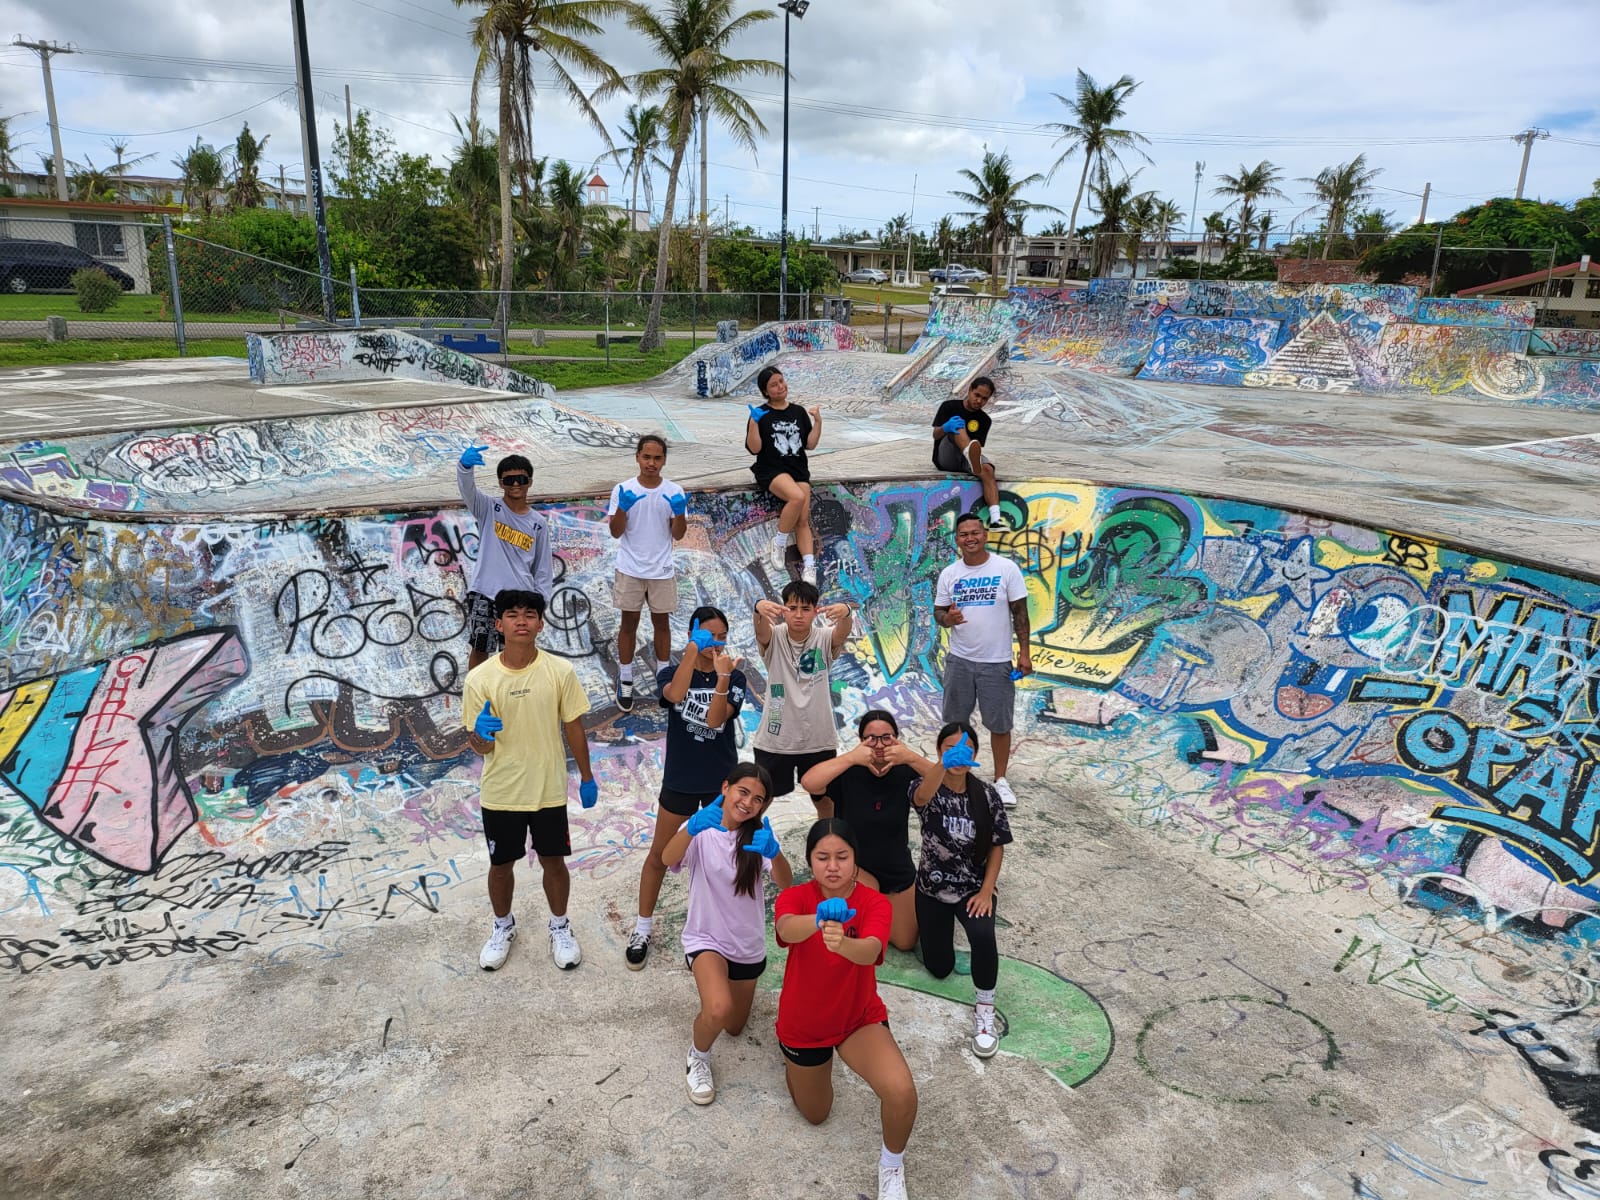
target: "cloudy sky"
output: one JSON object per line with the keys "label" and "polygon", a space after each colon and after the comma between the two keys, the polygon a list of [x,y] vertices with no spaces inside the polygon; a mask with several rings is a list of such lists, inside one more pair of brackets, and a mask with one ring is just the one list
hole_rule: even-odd
{"label": "cloudy sky", "polygon": [[[1060,152],[1038,126],[1067,118],[1054,93],[1071,94],[1077,67],[1104,83],[1126,72],[1139,82],[1125,122],[1151,139],[1139,184],[1192,209],[1196,161],[1204,161],[1200,215],[1225,203],[1209,195],[1217,173],[1270,158],[1292,180],[1362,153],[1383,172],[1376,201],[1404,223],[1415,219],[1423,184],[1432,181],[1434,216],[1513,191],[1522,149],[1510,137],[1530,125],[1551,132],[1533,147],[1527,194],[1561,201],[1587,194],[1600,171],[1600,91],[1594,84],[1593,49],[1600,41],[1600,3],[1591,0],[1252,0],[1194,0],[1186,5],[1137,0],[817,0],[792,30],[791,227],[818,222],[825,239],[843,227],[876,229],[889,217],[909,211],[920,228],[963,206],[949,196],[963,167],[976,168],[985,148],[1010,153],[1018,173],[1049,172]],[[52,60],[66,158],[112,161],[108,142],[119,135],[154,158],[139,170],[171,174],[169,161],[195,140],[229,143],[243,121],[271,137],[266,160],[300,177],[300,138],[294,103],[288,2],[241,0],[0,0],[0,114],[12,114],[27,165],[51,149],[38,59],[9,38],[70,43],[79,53]],[[344,114],[344,88],[394,134],[400,148],[444,161],[455,139],[449,114],[466,114],[474,55],[465,34],[469,12],[446,0],[305,0],[323,154]],[[710,148],[712,206],[766,231],[779,225],[781,80],[763,80],[748,89],[769,127],[755,158],[715,131]],[[607,147],[553,90],[544,90],[535,120],[537,151],[590,166]],[[624,74],[652,65],[638,38],[618,22],[598,45]],[[783,58],[783,22],[764,22],[734,50],[741,57]],[[1073,158],[1030,198],[1070,209],[1082,159]],[[1271,206],[1280,229],[1313,203],[1301,182]],[[617,127],[626,99],[603,106],[607,127]],[[602,173],[616,185],[621,171],[603,164]]]}

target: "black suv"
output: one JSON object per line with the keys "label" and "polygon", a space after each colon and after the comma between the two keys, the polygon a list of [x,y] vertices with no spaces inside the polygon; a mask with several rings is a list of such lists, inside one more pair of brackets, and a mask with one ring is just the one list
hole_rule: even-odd
{"label": "black suv", "polygon": [[73,246],[46,240],[0,239],[0,290],[12,293],[51,289],[71,290],[73,273],[87,267],[98,268],[119,284],[124,291],[131,291],[135,285],[133,278],[121,269],[102,262]]}

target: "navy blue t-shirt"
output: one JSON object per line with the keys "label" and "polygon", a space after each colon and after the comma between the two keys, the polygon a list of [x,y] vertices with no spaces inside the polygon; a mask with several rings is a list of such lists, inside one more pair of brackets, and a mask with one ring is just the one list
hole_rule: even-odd
{"label": "navy blue t-shirt", "polygon": [[665,698],[665,690],[676,674],[676,668],[666,667],[658,672],[657,681],[663,707],[668,715],[663,784],[669,790],[694,795],[703,795],[719,791],[738,759],[736,727],[746,691],[746,678],[737,667],[731,674],[727,698],[731,712],[720,729],[713,730],[705,723],[717,682],[716,672],[694,670],[683,702],[675,704]]}

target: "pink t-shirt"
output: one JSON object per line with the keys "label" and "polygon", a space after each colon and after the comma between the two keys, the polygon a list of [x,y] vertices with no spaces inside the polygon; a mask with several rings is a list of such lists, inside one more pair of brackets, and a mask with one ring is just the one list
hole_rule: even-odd
{"label": "pink t-shirt", "polygon": [[766,957],[764,879],[771,872],[772,860],[763,858],[762,872],[752,897],[735,892],[736,863],[734,855],[743,838],[737,830],[711,829],[694,836],[681,864],[690,872],[688,914],[682,931],[682,944],[686,954],[704,950],[714,951],[729,961],[748,964],[762,962]]}

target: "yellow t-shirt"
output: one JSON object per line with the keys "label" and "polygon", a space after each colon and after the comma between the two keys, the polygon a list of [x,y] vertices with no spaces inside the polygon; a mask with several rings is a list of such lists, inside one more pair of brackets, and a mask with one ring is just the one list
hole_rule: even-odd
{"label": "yellow t-shirt", "polygon": [[463,697],[463,723],[470,732],[486,702],[504,724],[494,738],[494,749],[484,757],[480,787],[480,806],[496,810],[529,811],[566,805],[568,793],[567,752],[561,725],[588,712],[589,702],[569,662],[542,650],[532,664],[518,671],[504,667],[498,653],[468,672]]}

